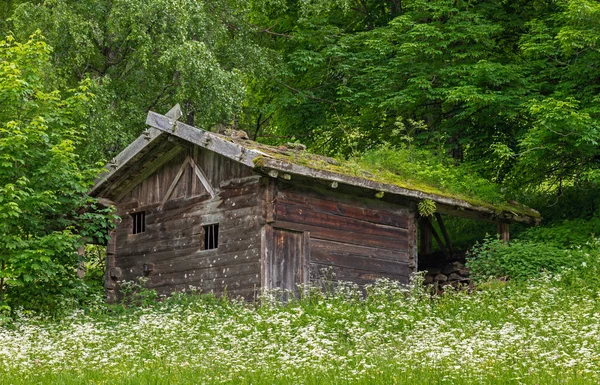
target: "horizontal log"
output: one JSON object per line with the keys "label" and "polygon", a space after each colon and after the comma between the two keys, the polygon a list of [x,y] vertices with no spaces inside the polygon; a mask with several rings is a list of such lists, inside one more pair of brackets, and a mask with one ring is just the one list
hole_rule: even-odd
{"label": "horizontal log", "polygon": [[410,268],[407,262],[394,262],[363,257],[363,256],[348,255],[326,252],[318,248],[312,248],[311,253],[311,263],[317,263],[321,265],[333,266],[350,269],[356,269],[372,273],[380,273],[406,276],[410,275],[415,269]]}
{"label": "horizontal log", "polygon": [[215,266],[211,267],[199,268],[190,266],[184,269],[184,265],[178,267],[183,270],[165,272],[155,267],[155,271],[149,277],[153,282],[165,281],[190,280],[206,280],[230,278],[252,274],[260,273],[260,265],[258,259],[249,262],[233,264],[219,267]]}
{"label": "horizontal log", "polygon": [[[255,285],[246,287],[236,288],[227,287],[217,290],[199,290],[200,293],[207,294],[212,294],[219,298],[224,295],[228,298],[234,299],[241,298],[247,301],[254,302],[258,301],[261,292],[260,288]],[[160,295],[170,295],[176,292],[191,292],[190,285],[188,284],[180,284],[178,285],[170,285],[153,288]]]}
{"label": "horizontal log", "polygon": [[341,230],[354,233],[357,235],[368,237],[373,236],[387,237],[397,239],[407,239],[408,234],[406,229],[378,224],[348,217],[318,211],[310,206],[303,206],[283,203],[278,201],[276,205],[276,218],[283,221],[307,224],[308,225]]}
{"label": "horizontal log", "polygon": [[284,190],[279,190],[277,197],[278,203],[291,204],[310,207],[314,210],[326,213],[343,216],[383,225],[387,225],[407,229],[408,225],[410,209],[390,204],[384,204],[378,201],[369,201],[352,199],[352,197],[341,197],[338,195],[325,196],[309,190],[304,191]]}
{"label": "horizontal log", "polygon": [[183,277],[157,281],[149,281],[147,287],[151,289],[157,289],[161,287],[165,287],[172,288],[181,285],[187,286],[191,285],[196,287],[205,292],[208,292],[212,290],[222,292],[227,288],[227,290],[246,289],[254,288],[254,286],[260,284],[260,272],[254,272],[249,274],[239,276],[223,278],[216,278],[204,279],[197,276],[187,278]]}
{"label": "horizontal log", "polygon": [[318,249],[322,253],[330,253],[342,256],[355,256],[359,257],[377,259],[385,261],[411,263],[411,256],[409,251],[392,250],[348,244],[340,242],[317,239],[312,238],[311,241],[311,249]]}
{"label": "horizontal log", "polygon": [[259,249],[260,245],[257,242],[253,244],[242,244],[228,245],[229,247],[219,245],[219,249],[205,250],[201,250],[197,247],[191,247],[172,250],[161,251],[144,254],[133,254],[126,256],[119,256],[116,262],[116,265],[125,269],[135,268],[147,262],[155,264],[156,269],[168,270],[167,267],[172,267],[175,271],[180,261],[184,264],[190,260],[194,260],[193,265],[199,268],[217,266],[221,267],[231,263],[237,263],[241,261],[247,261],[255,258],[259,258]]}
{"label": "horizontal log", "polygon": [[361,285],[373,283],[378,279],[387,278],[405,283],[409,283],[409,276],[405,275],[382,273],[378,273],[357,269],[352,269],[343,267],[314,263],[310,263],[310,281],[314,283],[321,280],[334,281],[346,281],[355,283]]}
{"label": "horizontal log", "polygon": [[409,243],[406,237],[399,238],[391,237],[384,237],[372,235],[366,236],[364,234],[348,232],[341,229],[335,229],[308,225],[300,223],[281,221],[277,221],[271,224],[274,228],[278,228],[299,231],[309,231],[311,239],[318,239],[334,241],[355,245],[393,250],[406,251],[409,247]]}

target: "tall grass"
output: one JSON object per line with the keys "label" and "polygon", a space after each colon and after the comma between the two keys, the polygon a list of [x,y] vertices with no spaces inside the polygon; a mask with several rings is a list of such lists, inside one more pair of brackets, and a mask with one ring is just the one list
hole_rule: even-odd
{"label": "tall grass", "polygon": [[259,305],[195,294],[179,295],[151,306],[126,309],[118,307],[95,311],[79,311],[59,320],[50,320],[37,316],[22,314],[13,322],[0,328],[0,384],[316,384],[598,384],[600,380],[600,286],[591,277],[598,274],[598,264],[584,269],[570,269],[554,275],[546,274],[528,282],[491,282],[482,284],[473,291],[446,292],[442,297],[430,297],[417,277],[408,288],[385,280],[367,288],[366,298],[354,285],[344,283],[328,294],[312,289],[301,299],[282,304],[271,299],[277,294],[266,294]]}

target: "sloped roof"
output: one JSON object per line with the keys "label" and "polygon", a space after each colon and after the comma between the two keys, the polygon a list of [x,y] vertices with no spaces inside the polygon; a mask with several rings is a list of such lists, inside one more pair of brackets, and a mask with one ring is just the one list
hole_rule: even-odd
{"label": "sloped roof", "polygon": [[120,184],[134,185],[154,170],[150,167],[143,171],[134,166],[144,158],[146,162],[151,149],[155,152],[175,151],[174,146],[169,147],[162,144],[170,137],[197,145],[252,168],[256,171],[274,177],[290,178],[294,175],[327,182],[332,186],[347,185],[373,191],[373,197],[381,197],[386,194],[407,197],[416,201],[426,199],[436,202],[437,212],[490,221],[514,221],[526,223],[538,223],[541,218],[537,211],[515,202],[499,204],[494,204],[467,197],[457,197],[433,188],[424,191],[414,188],[400,179],[366,171],[347,166],[333,159],[287,148],[264,145],[250,140],[238,139],[203,130],[178,121],[181,114],[179,106],[175,106],[166,116],[150,111],[145,122],[150,127],[108,164],[104,173],[100,175],[90,193],[91,195],[102,197],[104,193]]}

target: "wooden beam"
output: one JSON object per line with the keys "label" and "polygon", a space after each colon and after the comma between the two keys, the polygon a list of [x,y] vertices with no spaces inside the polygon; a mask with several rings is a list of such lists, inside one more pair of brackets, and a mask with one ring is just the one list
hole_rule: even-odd
{"label": "wooden beam", "polygon": [[451,243],[449,236],[446,229],[442,218],[440,214],[436,212],[434,215],[435,215],[437,221],[443,236],[446,243],[447,248],[448,248],[451,255],[454,255],[454,250]]}
{"label": "wooden beam", "polygon": [[211,196],[211,198],[214,198],[216,194],[209,181],[202,169],[197,165],[191,157],[188,157],[188,161],[194,172],[201,182],[204,187]]}
{"label": "wooden beam", "polygon": [[500,237],[500,238],[503,242],[508,244],[510,239],[509,224],[503,222],[499,222],[498,225],[498,233]]}
{"label": "wooden beam", "polygon": [[115,198],[117,202],[119,201],[141,182],[146,179],[160,168],[178,155],[184,149],[179,146],[175,146],[170,150],[162,156],[158,158],[143,168],[141,172],[134,178],[123,186],[118,194]]}
{"label": "wooden beam", "polygon": [[419,231],[420,239],[420,255],[428,255],[432,253],[432,234],[430,228],[423,223],[423,220],[421,220],[420,233]]}
{"label": "wooden beam", "polygon": [[189,142],[217,153],[250,167],[254,168],[254,159],[260,156],[268,156],[257,150],[253,150],[232,142],[229,140],[217,134],[206,131],[174,120],[154,112],[150,111],[147,117],[146,124],[164,132],[171,134]]}
{"label": "wooden beam", "polygon": [[101,197],[100,197],[96,199],[100,205],[107,207],[115,207],[116,205],[116,203],[115,202],[105,198]]}
{"label": "wooden beam", "polygon": [[174,120],[179,120],[183,115],[179,104],[176,104],[164,115]]}
{"label": "wooden beam", "polygon": [[[137,138],[106,165],[105,170],[95,181],[94,185],[88,194],[93,195],[98,195],[106,181],[116,174],[122,167],[134,158],[145,148],[155,141],[165,133],[157,128],[150,127],[150,128]],[[182,114],[179,104],[176,104],[165,116],[174,121],[178,120],[182,115]]]}
{"label": "wooden beam", "polygon": [[156,129],[152,128],[147,131],[147,135],[141,135],[129,145],[110,162],[106,165],[105,170],[95,181],[95,183],[89,193],[91,195],[97,195],[106,181],[112,177],[126,164],[130,161],[146,147],[152,143],[164,133]]}
{"label": "wooden beam", "polygon": [[188,163],[189,157],[187,157],[180,167],[174,179],[162,200],[159,209],[161,209],[168,200],[176,187],[177,184],[181,178],[185,170],[186,166],[188,166]]}
{"label": "wooden beam", "polygon": [[429,230],[435,239],[437,243],[442,250],[443,253],[446,258],[450,258],[450,256],[447,249],[442,240],[436,231],[429,217],[423,217],[422,220],[425,225]]}

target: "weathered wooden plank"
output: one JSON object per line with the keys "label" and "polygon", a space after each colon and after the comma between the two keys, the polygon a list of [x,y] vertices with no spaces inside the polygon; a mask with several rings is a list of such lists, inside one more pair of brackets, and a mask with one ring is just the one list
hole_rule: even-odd
{"label": "weathered wooden plank", "polygon": [[407,228],[408,222],[409,208],[378,201],[357,200],[350,197],[339,194],[326,195],[304,189],[299,191],[279,188],[277,194],[277,201],[283,203],[288,203],[307,206],[319,211],[358,219],[369,222],[396,227]]}
{"label": "weathered wooden plank", "polygon": [[120,189],[120,193],[115,196],[115,201],[121,201],[133,188],[146,179],[164,165],[170,161],[180,153],[183,149],[179,146],[175,146],[164,154],[153,161],[147,164],[139,174],[128,182]]}
{"label": "weathered wooden plank", "polygon": [[176,268],[165,270],[156,269],[150,277],[154,282],[163,281],[180,281],[221,279],[232,278],[249,274],[260,274],[260,266],[257,259],[244,263],[229,264],[225,266],[215,267],[205,267],[201,268],[191,265],[188,267],[180,263]]}
{"label": "weathered wooden plank", "polygon": [[338,250],[330,247],[325,248],[319,246],[321,245],[313,240],[311,256],[311,263],[318,263],[324,265],[338,266],[338,267],[368,271],[368,272],[407,276],[411,274],[413,270],[409,265],[408,259],[401,261],[394,261],[378,259],[373,256],[368,256],[362,255],[358,252],[352,253],[342,249]]}
{"label": "weathered wooden plank", "polygon": [[[122,257],[132,255],[136,255],[147,254],[161,251],[181,249],[181,248],[196,247],[201,248],[202,244],[202,238],[199,233],[197,237],[189,237],[173,239],[167,238],[159,240],[142,242],[144,241],[135,240],[128,242],[120,241],[119,254]],[[231,229],[230,234],[226,233],[222,236],[219,233],[219,250],[228,250],[230,244],[237,245],[245,242],[248,244],[258,244],[260,239],[258,229],[242,227]]]}
{"label": "weathered wooden plank", "polygon": [[174,277],[167,280],[165,279],[148,282],[147,286],[152,289],[156,288],[165,287],[171,288],[180,285],[193,286],[198,287],[201,291],[208,292],[212,290],[217,290],[222,291],[226,288],[232,290],[244,288],[248,289],[253,288],[255,284],[260,284],[260,272],[253,272],[245,275],[230,277],[223,277],[203,278],[197,275],[192,278],[183,276],[184,277]]}
{"label": "weathered wooden plank", "polygon": [[160,207],[161,209],[171,196],[177,185],[184,172],[186,167],[189,167],[188,161],[189,157],[187,157],[181,165],[178,171],[163,198],[162,198]]}
{"label": "weathered wooden plank", "polygon": [[281,229],[273,229],[272,236],[273,242],[272,251],[267,255],[268,261],[268,280],[270,284],[269,288],[276,288],[285,290],[289,290],[298,294],[298,285],[306,285],[308,282],[308,275],[306,271],[307,266],[306,261],[307,257],[305,247],[305,233]]}
{"label": "weathered wooden plank", "polygon": [[147,253],[132,254],[127,256],[120,256],[119,262],[119,266],[125,269],[131,269],[143,263],[142,261],[154,263],[157,270],[176,264],[182,263],[184,265],[191,260],[194,260],[193,264],[199,268],[217,266],[223,266],[229,263],[236,263],[243,261],[258,260],[258,256],[260,244],[257,242],[245,244],[231,244],[227,247],[209,250],[202,250],[198,247],[191,247]]}
{"label": "weathered wooden plank", "polygon": [[410,261],[409,266],[414,273],[417,270],[418,264],[418,244],[417,239],[418,235],[417,222],[417,211],[415,206],[413,211],[412,209],[409,218],[408,241],[408,250],[409,254],[408,256]]}
{"label": "weathered wooden plank", "polygon": [[419,227],[420,241],[420,253],[423,255],[428,255],[433,252],[432,235],[430,228],[423,223],[421,223]]}
{"label": "weathered wooden plank", "polygon": [[278,221],[292,222],[325,228],[334,229],[353,233],[357,236],[393,238],[403,239],[407,239],[407,230],[402,228],[387,226],[352,218],[316,211],[309,207],[286,204],[281,202],[277,202],[275,209]]}
{"label": "weathered wooden plank", "polygon": [[358,256],[366,258],[371,258],[384,260],[388,261],[403,262],[409,263],[410,259],[409,250],[396,250],[381,248],[363,246],[335,241],[319,239],[311,237],[311,249],[318,249],[323,253],[334,253],[341,256],[345,255],[354,256]]}
{"label": "weathered wooden plank", "polygon": [[392,237],[366,236],[342,230],[308,225],[292,222],[280,221],[278,220],[271,225],[276,228],[280,228],[301,231],[309,231],[312,239],[319,239],[335,241],[356,245],[394,250],[406,251],[408,248],[408,241],[407,237],[397,238]]}
{"label": "weathered wooden plank", "polygon": [[192,158],[189,158],[189,162],[194,172],[204,187],[209,193],[211,196],[211,198],[214,198],[216,194],[208,179],[205,174],[200,167],[196,164]]}
{"label": "weathered wooden plank", "polygon": [[278,201],[276,205],[276,209],[277,219],[289,222],[301,223],[313,226],[336,229],[351,232],[363,236],[379,236],[406,239],[407,235],[407,229],[378,224],[348,217],[317,211],[312,207],[288,204]]}
{"label": "weathered wooden plank", "polygon": [[232,142],[223,137],[180,122],[174,121],[165,116],[150,111],[147,116],[146,124],[157,129],[168,133],[205,148],[243,164],[249,167],[254,167],[253,160],[259,156],[266,155],[254,150],[249,149]]}
{"label": "weathered wooden plank", "polygon": [[315,263],[310,263],[310,281],[314,283],[325,280],[326,281],[347,281],[362,285],[370,283],[374,283],[377,279],[387,278],[405,283],[409,283],[409,276],[375,272],[330,265],[326,265]]}

